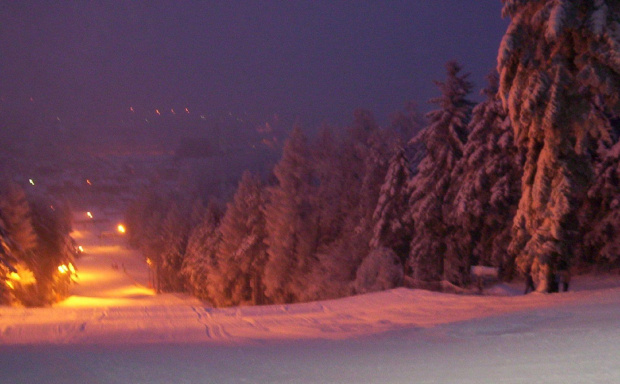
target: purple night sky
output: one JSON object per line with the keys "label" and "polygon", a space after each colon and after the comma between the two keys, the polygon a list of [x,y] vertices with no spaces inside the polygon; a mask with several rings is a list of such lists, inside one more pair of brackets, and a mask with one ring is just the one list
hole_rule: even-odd
{"label": "purple night sky", "polygon": [[423,111],[430,109],[426,101],[438,93],[433,81],[444,79],[444,63],[451,59],[460,60],[476,85],[476,91],[485,86],[484,77],[494,67],[497,49],[508,22],[501,18],[501,2],[497,0],[466,1],[462,0],[343,1],[83,1],[60,2],[34,1],[4,2],[0,7],[0,95],[6,108],[19,109],[33,98],[40,108],[75,125],[82,121],[113,121],[130,107],[147,112],[189,108],[207,114],[233,113],[258,122],[276,114],[288,121],[300,121],[304,126],[313,127],[323,122],[344,124],[350,121],[354,109],[361,107],[372,110],[381,124],[385,123],[391,113],[402,108],[406,101],[415,100]]}

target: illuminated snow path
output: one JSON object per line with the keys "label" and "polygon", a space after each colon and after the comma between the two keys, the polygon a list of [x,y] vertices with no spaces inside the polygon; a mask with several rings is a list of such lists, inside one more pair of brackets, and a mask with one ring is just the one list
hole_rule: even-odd
{"label": "illuminated snow path", "polygon": [[[620,285],[618,276],[576,278],[573,292],[552,295],[478,296],[451,295],[404,289],[315,303],[215,309],[184,295],[155,295],[148,287],[148,270],[138,254],[127,250],[112,239],[101,241],[87,232],[82,232],[86,255],[77,262],[80,278],[69,299],[52,308],[28,309],[0,308],[0,382],[93,383],[516,383],[601,383],[620,382]],[[516,292],[518,287],[503,287],[503,292]]]}

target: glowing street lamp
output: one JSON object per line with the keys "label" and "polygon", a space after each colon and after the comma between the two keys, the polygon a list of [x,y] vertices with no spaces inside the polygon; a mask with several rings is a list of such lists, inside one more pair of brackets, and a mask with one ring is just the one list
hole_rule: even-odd
{"label": "glowing street lamp", "polygon": [[72,263],[67,264],[69,265],[64,264],[59,266],[58,269],[61,274],[65,274],[70,272],[71,274],[75,274],[76,271],[75,268]]}
{"label": "glowing street lamp", "polygon": [[86,214],[91,220],[93,217],[93,216],[91,212],[89,211],[90,212],[86,212]]}
{"label": "glowing street lamp", "polygon": [[117,230],[120,234],[124,234],[126,233],[126,229],[123,224],[118,224],[117,229]]}

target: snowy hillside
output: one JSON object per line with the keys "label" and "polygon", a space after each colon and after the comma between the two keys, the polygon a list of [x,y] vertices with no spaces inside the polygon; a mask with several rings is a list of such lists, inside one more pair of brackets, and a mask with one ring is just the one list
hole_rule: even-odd
{"label": "snowy hillside", "polygon": [[[482,382],[505,383],[535,382],[544,383],[618,382],[620,378],[620,279],[616,276],[577,278],[572,293],[519,295],[520,286],[500,286],[493,291],[504,296],[471,296],[443,294],[417,290],[399,289],[336,300],[301,304],[213,309],[195,299],[179,295],[155,295],[148,287],[148,270],[138,255],[118,245],[118,238],[100,240],[90,232],[75,233],[87,252],[78,262],[79,279],[70,298],[51,308],[0,308],[0,382],[7,382],[91,382],[172,382],[339,383]],[[59,373],[52,364],[71,361],[72,374]]]}

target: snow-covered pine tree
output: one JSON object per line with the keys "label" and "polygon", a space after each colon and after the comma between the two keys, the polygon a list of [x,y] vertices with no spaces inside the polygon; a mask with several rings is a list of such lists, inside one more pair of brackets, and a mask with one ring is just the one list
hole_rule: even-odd
{"label": "snow-covered pine tree", "polygon": [[219,227],[221,235],[221,242],[216,253],[216,268],[213,278],[220,294],[216,303],[219,306],[246,304],[258,305],[264,303],[264,286],[262,282],[267,255],[267,247],[265,243],[266,234],[264,212],[266,200],[266,194],[259,178],[246,171],[243,175],[233,199],[227,206],[226,212]]}
{"label": "snow-covered pine tree", "polygon": [[[503,274],[512,274],[511,260],[506,257],[506,250],[511,238],[512,222],[520,195],[521,166],[513,140],[513,134],[509,119],[497,94],[498,78],[495,73],[488,77],[489,85],[483,92],[487,99],[474,108],[468,129],[470,133],[463,150],[463,155],[452,172],[451,183],[443,209],[444,216],[453,226],[446,238],[448,246],[445,259],[452,259],[451,264],[463,264],[462,268],[467,270],[472,263],[500,268]],[[459,276],[453,276],[451,280],[458,281]]]}
{"label": "snow-covered pine tree", "polygon": [[409,183],[409,207],[404,220],[413,224],[413,235],[408,263],[413,273],[413,280],[415,285],[437,288],[446,277],[454,275],[453,271],[445,271],[444,255],[446,251],[445,237],[449,228],[442,215],[442,210],[445,196],[450,185],[452,171],[463,153],[463,147],[468,133],[467,129],[473,103],[467,98],[473,86],[467,79],[468,74],[461,74],[461,65],[454,61],[449,61],[446,66],[448,79],[444,82],[435,82],[442,93],[441,97],[430,100],[440,108],[427,114],[429,125],[416,137],[425,144],[427,155],[418,166],[418,172]]}
{"label": "snow-covered pine tree", "polygon": [[15,257],[24,261],[29,257],[29,253],[36,247],[37,238],[31,222],[31,209],[24,190],[19,186],[12,182],[6,182],[0,188],[0,218],[4,223],[4,228],[10,238],[13,245],[12,252]]}
{"label": "snow-covered pine tree", "polygon": [[311,150],[311,161],[315,187],[314,192],[312,206],[317,219],[319,249],[323,249],[330,246],[341,235],[346,215],[342,198],[345,193],[345,171],[341,165],[343,157],[341,153],[343,146],[342,139],[334,134],[333,130],[327,126],[323,126],[320,131],[318,138],[313,144]]}
{"label": "snow-covered pine tree", "polygon": [[159,271],[160,290],[164,292],[182,292],[184,289],[184,283],[181,271],[186,250],[191,225],[190,221],[191,215],[185,202],[180,200],[178,196],[170,197],[168,208],[161,223],[160,230],[161,244],[160,255],[161,263]]}
{"label": "snow-covered pine tree", "polygon": [[403,214],[407,209],[408,203],[407,184],[411,178],[408,160],[403,147],[399,145],[389,162],[384,182],[380,189],[380,193],[373,216],[373,231],[370,243],[370,249],[385,247],[391,249],[398,257],[402,265],[404,266],[409,255],[409,249],[411,241],[411,229],[403,220]]}
{"label": "snow-covered pine tree", "polygon": [[618,116],[620,109],[618,90],[620,86],[620,2],[604,0],[541,0],[537,1],[505,0],[503,14],[512,19],[498,52],[498,71],[500,75],[500,95],[512,122],[517,147],[525,154],[522,194],[514,221],[513,236],[510,248],[522,273],[530,270],[540,292],[549,290],[555,269],[561,264],[571,264],[578,231],[577,209],[586,196],[587,189],[593,177],[592,156],[598,141],[609,136],[607,116]]}
{"label": "snow-covered pine tree", "polygon": [[[331,203],[337,216],[326,215],[334,218],[332,222],[336,230],[331,237],[332,242],[320,244],[317,254],[319,262],[314,271],[312,289],[315,297],[330,298],[345,296],[351,294],[357,270],[370,251],[369,240],[372,235],[373,224],[372,217],[379,195],[379,190],[385,176],[387,166],[389,142],[393,137],[390,132],[380,130],[371,113],[365,110],[357,110],[354,114],[354,120],[340,144],[338,152],[331,166],[331,173],[325,172],[328,176],[327,180],[335,182],[331,191],[336,204]],[[321,238],[326,238],[323,226]],[[323,182],[319,179],[319,191]]]}
{"label": "snow-covered pine tree", "polygon": [[219,205],[214,202],[209,202],[197,219],[196,223],[192,228],[189,235],[187,248],[183,262],[182,271],[186,284],[187,290],[192,294],[202,300],[210,301],[216,305],[221,292],[218,288],[213,286],[213,278],[216,268],[216,260],[215,256],[221,241],[221,235],[218,228],[223,214]]}
{"label": "snow-covered pine tree", "polygon": [[316,260],[317,238],[315,217],[312,212],[311,190],[313,181],[307,140],[300,127],[295,127],[284,145],[282,157],[273,170],[278,184],[268,188],[268,202],[265,209],[268,251],[268,258],[265,268],[264,282],[266,295],[270,301],[277,303],[287,303],[308,300],[307,280]]}
{"label": "snow-covered pine tree", "polygon": [[352,180],[346,166],[349,152],[346,148],[343,138],[334,134],[330,127],[323,127],[317,140],[311,148],[311,162],[313,170],[313,193],[311,197],[313,214],[316,219],[317,231],[317,249],[316,254],[317,262],[313,266],[308,282],[308,290],[312,298],[330,298],[342,296],[349,293],[348,279],[350,274],[341,273],[344,268],[340,268],[350,257],[350,252],[340,252],[345,234],[345,225],[348,221],[349,209],[349,203],[357,191],[346,183]]}
{"label": "snow-covered pine tree", "polygon": [[13,283],[9,281],[9,276],[11,273],[16,271],[14,265],[17,261],[13,256],[11,251],[12,243],[1,217],[1,211],[0,214],[0,305],[5,305],[13,303],[15,300],[14,293],[10,286]]}
{"label": "snow-covered pine tree", "polygon": [[594,183],[588,192],[588,200],[585,205],[583,222],[586,233],[583,239],[583,245],[581,251],[581,261],[590,264],[594,264],[599,268],[620,267],[620,140],[613,147],[606,151],[601,162],[597,166]]}
{"label": "snow-covered pine tree", "polygon": [[71,279],[69,273],[59,274],[58,266],[74,263],[73,245],[70,237],[71,227],[71,221],[68,209],[56,204],[44,197],[38,196],[30,199],[32,226],[37,237],[37,244],[33,252],[32,262],[26,264],[32,272],[36,281],[36,295],[20,298],[23,304],[37,306],[51,304],[67,296],[69,287],[71,283]]}

